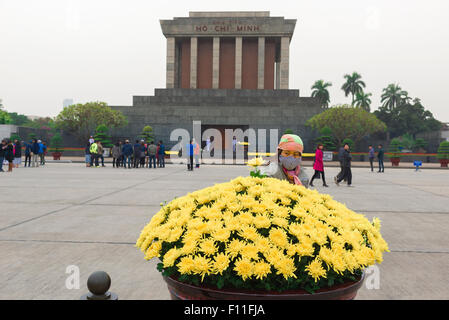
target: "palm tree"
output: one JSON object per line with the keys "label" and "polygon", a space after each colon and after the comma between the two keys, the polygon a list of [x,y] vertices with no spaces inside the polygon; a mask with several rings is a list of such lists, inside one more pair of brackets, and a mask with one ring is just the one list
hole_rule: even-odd
{"label": "palm tree", "polygon": [[324,108],[328,107],[330,101],[330,97],[329,92],[327,88],[333,85],[329,82],[324,82],[324,80],[317,80],[313,85],[311,88],[313,90],[311,96],[312,97],[314,97],[318,98]]}
{"label": "palm tree", "polygon": [[355,106],[360,107],[369,112],[370,112],[370,107],[371,101],[370,97],[373,95],[370,93],[369,93],[360,92],[356,94],[356,97],[354,102],[355,104]]}
{"label": "palm tree", "polygon": [[352,96],[352,101],[351,105],[354,105],[355,97],[356,94],[362,92],[366,85],[365,84],[361,79],[361,75],[356,72],[353,72],[352,75],[347,74],[343,76],[346,80],[341,89],[345,92],[345,94],[346,98],[350,93]]}
{"label": "palm tree", "polygon": [[389,84],[386,89],[385,87],[383,90],[383,94],[382,92],[381,99],[382,107],[386,108],[391,111],[391,110],[395,109],[398,105],[409,102],[411,99],[406,91],[402,90],[400,86],[397,84]]}

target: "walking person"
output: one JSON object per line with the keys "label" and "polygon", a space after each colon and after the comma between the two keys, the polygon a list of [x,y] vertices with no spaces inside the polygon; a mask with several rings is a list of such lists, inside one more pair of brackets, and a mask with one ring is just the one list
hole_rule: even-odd
{"label": "walking person", "polygon": [[91,165],[91,160],[90,145],[92,145],[88,142],[85,148],[85,161],[86,167],[90,167]]}
{"label": "walking person", "polygon": [[344,169],[343,158],[345,150],[343,145],[342,147],[340,147],[338,154],[338,159],[340,163],[340,171],[337,175],[337,177],[339,177],[343,175]]}
{"label": "walking person", "polygon": [[5,139],[4,138],[1,142],[0,149],[0,172],[4,172],[3,168],[3,164],[5,159],[7,143]]}
{"label": "walking person", "polygon": [[131,169],[131,157],[133,153],[133,148],[131,144],[130,145],[129,140],[126,140],[124,145],[123,146],[122,150],[123,158],[123,166],[126,170],[126,163],[128,163],[128,168]]}
{"label": "walking person", "polygon": [[382,144],[379,144],[378,149],[378,156],[377,154],[379,166],[379,171],[377,172],[384,172],[384,152]]}
{"label": "walking person", "polygon": [[46,163],[45,156],[47,155],[48,151],[47,145],[46,142],[42,142],[43,148],[43,156],[41,157],[41,161],[44,166]]}
{"label": "walking person", "polygon": [[164,145],[162,140],[159,141],[160,144],[158,152],[159,164],[161,168],[165,168],[165,145]]}
{"label": "walking person", "polygon": [[14,160],[13,162],[16,168],[19,168],[20,163],[21,165],[22,155],[22,146],[21,142],[16,139],[14,143]]}
{"label": "walking person", "polygon": [[319,179],[321,175],[321,177],[323,181],[323,185],[324,187],[328,187],[325,180],[324,168],[323,157],[323,148],[324,148],[323,144],[318,144],[317,148],[315,152],[315,159],[314,163],[313,168],[315,172],[311,180],[309,185],[313,187],[313,181],[315,178]]}
{"label": "walking person", "polygon": [[350,153],[349,146],[350,145],[346,144],[344,145],[343,162],[344,170],[342,175],[339,178],[338,176],[334,177],[334,180],[337,185],[338,186],[340,182],[346,178],[347,183],[348,187],[352,186],[352,179],[351,164],[352,156]]}
{"label": "walking person", "polygon": [[32,154],[32,167],[39,167],[39,163],[38,159],[39,155],[39,144],[36,138],[35,140],[34,138],[31,150]]}
{"label": "walking person", "polygon": [[371,170],[372,173],[374,169],[373,165],[373,163],[375,156],[374,149],[371,144],[370,146],[369,144],[369,158]]}
{"label": "walking person", "polygon": [[117,143],[112,147],[112,151],[111,151],[113,159],[113,167],[119,168],[120,164],[121,153],[120,144],[119,142],[115,142]]}
{"label": "walking person", "polygon": [[158,148],[154,143],[152,140],[149,145],[147,150],[149,159],[149,164],[148,168],[151,168],[153,162],[153,168],[156,168],[156,159]]}
{"label": "walking person", "polygon": [[30,139],[29,143],[25,143],[25,160],[24,167],[26,167],[27,166],[27,162],[28,160],[28,167],[32,166],[31,165],[31,154],[32,142]]}

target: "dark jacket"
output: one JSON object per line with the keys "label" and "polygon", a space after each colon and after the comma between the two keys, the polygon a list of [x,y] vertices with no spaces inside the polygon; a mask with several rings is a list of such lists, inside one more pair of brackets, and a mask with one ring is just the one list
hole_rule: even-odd
{"label": "dark jacket", "polygon": [[127,143],[123,145],[122,150],[122,154],[126,156],[129,156],[133,154],[133,149],[131,145],[132,144]]}
{"label": "dark jacket", "polygon": [[25,155],[28,156],[31,154],[32,144],[26,143],[25,144]]}
{"label": "dark jacket", "polygon": [[343,157],[343,166],[345,167],[349,167],[350,169],[351,165],[352,155],[351,155],[349,150],[344,150]]}
{"label": "dark jacket", "polygon": [[4,158],[6,153],[6,144],[5,146],[2,144],[0,144],[0,157]]}
{"label": "dark jacket", "polygon": [[379,149],[378,154],[378,158],[379,160],[383,160],[384,158],[384,151],[381,147],[381,149]]}
{"label": "dark jacket", "polygon": [[14,157],[17,158],[21,158],[22,154],[22,146],[20,142],[17,142],[17,144],[15,144],[15,153]]}
{"label": "dark jacket", "polygon": [[345,150],[342,146],[339,150],[338,155],[338,160],[342,163],[344,160],[344,154]]}
{"label": "dark jacket", "polygon": [[38,154],[39,152],[39,143],[35,142],[32,144],[31,151],[34,154]]}
{"label": "dark jacket", "polygon": [[160,155],[164,155],[165,153],[165,145],[161,144],[159,148],[158,154]]}
{"label": "dark jacket", "polygon": [[5,158],[8,162],[12,162],[14,159],[14,148],[12,144],[8,144],[5,150]]}

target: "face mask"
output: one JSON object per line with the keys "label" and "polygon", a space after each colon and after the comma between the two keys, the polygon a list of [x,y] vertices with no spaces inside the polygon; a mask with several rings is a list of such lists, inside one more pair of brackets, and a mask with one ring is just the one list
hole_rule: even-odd
{"label": "face mask", "polygon": [[298,166],[299,166],[301,162],[301,158],[296,158],[292,156],[285,157],[281,156],[280,155],[279,160],[280,162],[285,169],[289,170],[293,170]]}

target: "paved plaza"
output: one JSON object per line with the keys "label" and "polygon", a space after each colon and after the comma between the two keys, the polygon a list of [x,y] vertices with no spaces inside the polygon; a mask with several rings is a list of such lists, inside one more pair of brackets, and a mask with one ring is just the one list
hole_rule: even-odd
{"label": "paved plaza", "polygon": [[[0,299],[77,299],[87,292],[86,282],[89,275],[96,270],[105,270],[112,278],[111,290],[122,299],[170,299],[166,285],[156,267],[156,261],[145,262],[142,252],[133,246],[141,230],[160,207],[160,203],[213,184],[227,181],[237,176],[250,174],[247,166],[232,166],[208,165],[189,173],[184,165],[169,165],[164,169],[139,169],[89,168],[77,163],[49,163],[44,167],[15,169],[13,173],[0,173]],[[392,252],[384,254],[384,262],[379,266],[380,284],[378,290],[364,285],[358,294],[357,299],[449,299],[449,170],[442,170],[386,169],[384,174],[372,172],[365,168],[353,168],[353,188],[335,185],[331,179],[339,170],[335,167],[325,169],[329,188],[321,188],[321,181],[314,182],[320,192],[328,193],[351,209],[371,219],[375,216],[382,220],[382,233]],[[66,268],[71,265],[79,266],[81,289],[66,289]],[[313,172],[309,166],[309,176]]]}

